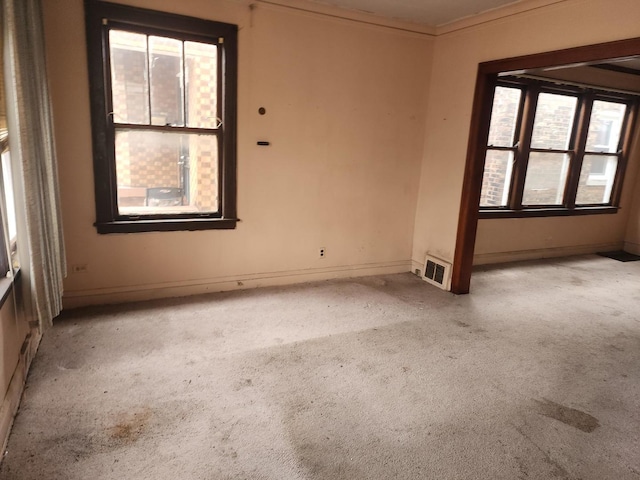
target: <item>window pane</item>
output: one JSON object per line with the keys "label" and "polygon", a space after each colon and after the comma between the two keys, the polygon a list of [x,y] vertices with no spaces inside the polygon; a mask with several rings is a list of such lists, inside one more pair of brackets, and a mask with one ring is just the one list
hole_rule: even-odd
{"label": "window pane", "polygon": [[217,212],[219,208],[218,187],[218,141],[216,135],[205,135],[123,130],[118,130],[116,134],[116,172],[118,191],[118,206],[120,214],[168,214]]}
{"label": "window pane", "polygon": [[618,150],[621,130],[626,111],[626,105],[618,103],[596,100],[593,104],[586,146],[587,151],[595,152],[616,153]]}
{"label": "window pane", "polygon": [[510,151],[488,150],[485,160],[483,179],[480,204],[481,207],[489,207],[506,206],[508,202],[508,196],[510,185],[514,154]]}
{"label": "window pane", "polygon": [[9,149],[1,154],[1,160],[3,180],[4,196],[7,216],[8,230],[10,242],[12,243],[16,242],[17,236],[17,229],[15,207],[11,163]]}
{"label": "window pane", "polygon": [[189,127],[208,128],[218,128],[217,111],[217,47],[213,45],[193,42],[185,42],[184,47],[185,51],[186,81],[187,123]]}
{"label": "window pane", "polygon": [[525,181],[522,205],[561,205],[563,202],[563,198],[569,162],[569,155],[560,153],[531,152],[529,159]]}
{"label": "window pane", "polygon": [[183,42],[174,39],[163,37],[149,36],[149,55],[151,94],[151,125],[167,125],[184,126],[183,107],[183,89],[182,50]]}
{"label": "window pane", "polygon": [[609,204],[611,197],[611,193],[618,163],[618,156],[612,156],[585,155],[582,166],[576,199],[576,204],[584,205],[587,204]]}
{"label": "window pane", "polygon": [[512,147],[514,144],[514,138],[521,97],[521,90],[516,88],[501,87],[499,85],[495,90],[492,111],[488,144],[490,146],[495,146]]}
{"label": "window pane", "polygon": [[546,93],[541,93],[538,98],[538,103],[535,115],[533,132],[531,143],[531,148],[538,148],[564,150],[568,149],[570,141],[577,103],[577,98],[571,96]]}
{"label": "window pane", "polygon": [[111,66],[112,90],[114,121],[120,123],[147,124],[149,120],[146,42],[146,35],[114,30],[109,31]]}

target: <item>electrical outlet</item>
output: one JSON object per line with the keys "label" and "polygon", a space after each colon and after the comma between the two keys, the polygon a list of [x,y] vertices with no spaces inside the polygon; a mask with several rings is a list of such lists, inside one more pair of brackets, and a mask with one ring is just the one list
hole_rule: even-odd
{"label": "electrical outlet", "polygon": [[88,272],[88,264],[73,264],[75,265],[71,265],[71,273],[75,274],[86,273]]}
{"label": "electrical outlet", "polygon": [[319,250],[319,258],[325,258],[326,254],[326,249],[323,247],[322,246]]}

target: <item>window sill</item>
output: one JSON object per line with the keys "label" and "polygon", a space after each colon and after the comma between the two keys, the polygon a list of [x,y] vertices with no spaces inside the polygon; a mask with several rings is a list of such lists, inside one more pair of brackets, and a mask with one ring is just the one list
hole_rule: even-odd
{"label": "window sill", "polygon": [[2,308],[10,293],[15,284],[19,282],[21,275],[21,270],[17,269],[14,274],[12,278],[7,277],[3,278],[0,278],[0,308]]}
{"label": "window sill", "polygon": [[96,222],[95,225],[99,234],[120,233],[155,232],[164,231],[191,231],[202,230],[225,229],[235,229],[238,219],[219,219],[203,218],[201,219],[159,219],[137,220],[119,220],[108,222]]}
{"label": "window sill", "polygon": [[479,215],[479,219],[508,218],[550,217],[559,216],[577,216],[603,214],[614,214],[618,212],[619,207],[609,206],[595,206],[593,207],[578,207],[574,209],[547,207],[543,208],[520,210],[494,209],[480,210]]}

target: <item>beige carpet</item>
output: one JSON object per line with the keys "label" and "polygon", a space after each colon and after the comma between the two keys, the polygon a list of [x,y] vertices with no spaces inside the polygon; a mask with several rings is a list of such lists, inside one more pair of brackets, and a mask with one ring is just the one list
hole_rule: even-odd
{"label": "beige carpet", "polygon": [[42,341],[0,473],[2,480],[173,479],[374,479],[640,479],[640,262],[622,263],[596,255],[481,269],[474,276],[471,295],[457,297],[428,285],[411,274],[325,282],[66,312]]}

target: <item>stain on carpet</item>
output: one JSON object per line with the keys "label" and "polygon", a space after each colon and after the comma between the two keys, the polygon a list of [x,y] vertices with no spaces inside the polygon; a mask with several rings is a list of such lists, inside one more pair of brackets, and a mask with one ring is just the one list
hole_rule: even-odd
{"label": "stain on carpet", "polygon": [[538,413],[545,416],[562,422],[568,425],[587,433],[590,433],[600,426],[598,419],[587,413],[554,402],[546,399],[541,400],[534,400]]}
{"label": "stain on carpet", "polygon": [[147,430],[150,418],[151,418],[151,411],[148,409],[144,409],[138,412],[123,414],[119,416],[118,421],[115,425],[109,428],[109,435],[111,439],[119,443],[128,444],[132,443],[139,439],[142,434]]}
{"label": "stain on carpet", "polygon": [[243,378],[243,379],[238,380],[235,384],[233,388],[234,391],[239,391],[245,388],[252,387],[253,383],[252,379]]}

